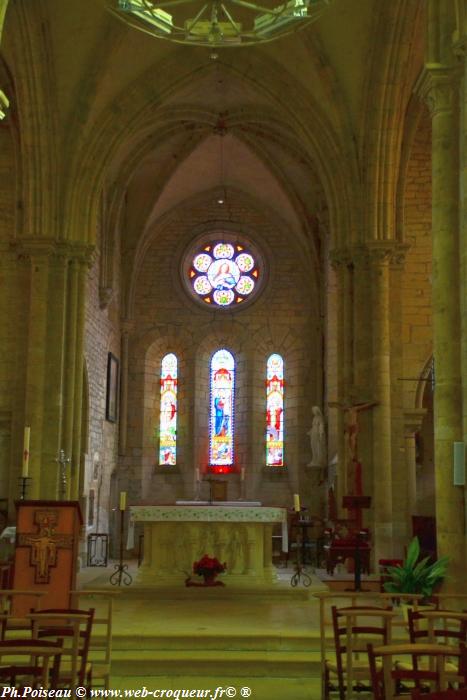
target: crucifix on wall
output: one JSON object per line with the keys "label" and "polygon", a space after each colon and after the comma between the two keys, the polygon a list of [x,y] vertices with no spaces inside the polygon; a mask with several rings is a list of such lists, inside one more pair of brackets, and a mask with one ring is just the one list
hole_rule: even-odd
{"label": "crucifix on wall", "polygon": [[344,428],[344,433],[349,454],[349,459],[347,467],[347,481],[349,494],[362,495],[362,481],[361,464],[358,459],[358,435],[360,431],[359,418],[359,414],[378,405],[378,402],[363,402],[349,403],[331,402],[327,405],[343,410],[345,423]]}

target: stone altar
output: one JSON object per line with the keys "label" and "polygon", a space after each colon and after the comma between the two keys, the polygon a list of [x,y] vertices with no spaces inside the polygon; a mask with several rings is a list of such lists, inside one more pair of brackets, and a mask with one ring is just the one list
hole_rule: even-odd
{"label": "stone altar", "polygon": [[213,505],[131,506],[129,540],[135,523],[140,522],[144,527],[144,550],[143,561],[134,584],[138,586],[156,587],[183,586],[187,576],[197,577],[192,572],[193,563],[206,554],[217,557],[219,561],[227,564],[227,571],[220,578],[228,586],[253,587],[272,585],[276,580],[276,571],[272,563],[272,534],[273,524],[278,522],[282,524],[284,550],[287,551],[287,512],[285,508]]}

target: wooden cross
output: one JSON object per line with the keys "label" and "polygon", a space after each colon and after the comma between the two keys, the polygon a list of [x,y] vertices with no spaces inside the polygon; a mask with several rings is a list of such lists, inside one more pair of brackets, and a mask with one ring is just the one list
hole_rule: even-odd
{"label": "wooden cross", "polygon": [[44,584],[50,582],[50,568],[55,568],[57,564],[57,559],[58,549],[71,549],[73,544],[73,535],[69,534],[56,534],[55,530],[58,523],[58,511],[41,509],[34,512],[34,521],[38,529],[38,533],[18,533],[17,542],[17,547],[30,547],[30,565],[35,567],[35,583]]}

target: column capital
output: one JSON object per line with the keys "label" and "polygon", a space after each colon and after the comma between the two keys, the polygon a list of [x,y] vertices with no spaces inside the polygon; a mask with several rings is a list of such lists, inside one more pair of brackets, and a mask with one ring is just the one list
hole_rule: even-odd
{"label": "column capital", "polygon": [[427,412],[427,408],[417,408],[413,409],[408,409],[403,412],[404,424],[404,433],[405,437],[409,437],[419,430],[422,424],[423,419]]}
{"label": "column capital", "polygon": [[368,261],[371,267],[375,268],[387,265],[392,261],[396,247],[396,242],[388,240],[376,240],[367,243],[366,246],[368,254]]}
{"label": "column capital", "polygon": [[345,267],[351,264],[352,260],[349,248],[336,248],[331,250],[329,254],[329,259],[332,267],[337,270],[339,268]]}
{"label": "column capital", "polygon": [[435,63],[427,63],[424,68],[417,81],[413,92],[418,95],[427,105],[432,118],[436,115],[442,113],[448,113],[454,111],[454,102],[461,74],[460,66],[454,67],[450,67]]}

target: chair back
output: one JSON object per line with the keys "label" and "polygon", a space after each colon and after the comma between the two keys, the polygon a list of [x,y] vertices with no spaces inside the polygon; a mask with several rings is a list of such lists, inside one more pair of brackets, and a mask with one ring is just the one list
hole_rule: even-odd
{"label": "chair back", "polygon": [[96,681],[102,683],[106,689],[109,689],[111,665],[113,606],[114,599],[120,595],[120,591],[98,590],[87,589],[83,591],[71,591],[72,603],[78,607],[82,604],[91,604],[95,606],[95,612],[93,622],[93,628],[90,642],[88,658],[92,665],[92,672],[93,686],[95,687]]}
{"label": "chair back", "polygon": [[62,656],[66,656],[69,661],[69,668],[64,669],[62,664],[60,678],[67,687],[74,688],[78,685],[85,686],[87,673],[88,657],[94,614],[94,608],[88,610],[74,609],[47,609],[32,613],[28,617],[31,621],[33,639],[45,639],[62,640],[64,649]]}
{"label": "chair back", "polygon": [[[446,686],[446,662],[449,657],[460,654],[459,649],[445,645],[430,644],[430,643],[410,644],[397,644],[375,647],[371,644],[368,645],[368,655],[374,700],[395,700],[401,696],[397,693],[397,689],[401,683],[413,683],[415,688],[420,690],[422,685],[438,691],[444,690]],[[397,658],[398,664],[394,663]],[[400,663],[403,658],[404,663]]]}
{"label": "chair back", "polygon": [[62,649],[62,644],[47,641],[26,639],[16,640],[0,640],[0,683],[1,687],[19,688],[30,687],[34,689],[39,687],[47,689],[57,689]]}
{"label": "chair back", "polygon": [[443,610],[416,610],[408,609],[408,619],[410,640],[413,644],[422,641],[430,641],[431,643],[457,645],[467,642],[467,613],[460,613],[455,611]]}
{"label": "chair back", "polygon": [[[395,614],[392,610],[375,607],[365,607],[355,606],[340,608],[333,606],[332,611],[337,675],[341,694],[345,686],[347,687],[347,694],[350,698],[354,679],[360,680],[363,673],[369,682],[370,673],[366,664],[366,671],[362,666],[361,659],[367,660],[367,647],[370,642],[379,645],[385,645],[391,642],[391,623]],[[358,664],[358,674],[356,669]]]}

